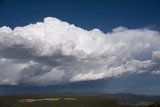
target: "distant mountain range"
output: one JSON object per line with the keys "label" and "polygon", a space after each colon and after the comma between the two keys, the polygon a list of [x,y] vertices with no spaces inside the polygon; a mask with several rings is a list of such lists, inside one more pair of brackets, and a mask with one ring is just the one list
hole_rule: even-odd
{"label": "distant mountain range", "polygon": [[105,96],[116,99],[122,101],[130,103],[134,103],[149,102],[160,102],[160,96],[153,96],[141,95],[133,94],[123,93],[120,93],[116,94],[106,94]]}

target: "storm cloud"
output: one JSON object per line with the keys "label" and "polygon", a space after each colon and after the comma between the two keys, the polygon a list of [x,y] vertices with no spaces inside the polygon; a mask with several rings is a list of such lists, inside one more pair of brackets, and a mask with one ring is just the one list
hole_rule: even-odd
{"label": "storm cloud", "polygon": [[98,29],[89,30],[85,30],[76,26],[52,17],[48,17],[44,19],[44,22],[39,22],[22,27],[17,27],[12,30],[11,28],[4,26],[0,28],[0,85],[16,85],[20,84],[39,85],[47,85],[60,84],[72,82],[94,80],[106,78],[111,77],[119,77],[123,75],[137,73],[148,73],[153,74],[160,75],[160,32],[153,30],[145,28],[141,29],[128,29],[123,27],[119,27],[112,30],[112,32],[104,33]]}

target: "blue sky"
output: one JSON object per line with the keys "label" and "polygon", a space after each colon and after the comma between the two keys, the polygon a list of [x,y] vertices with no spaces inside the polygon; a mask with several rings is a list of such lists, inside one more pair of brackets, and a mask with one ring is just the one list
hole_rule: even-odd
{"label": "blue sky", "polygon": [[5,26],[3,25],[9,26],[13,28],[17,26],[24,26],[29,24],[30,23],[34,23],[38,21],[42,21],[45,17],[49,16],[57,18],[74,24],[85,29],[89,29],[98,28],[105,32],[109,31],[116,27],[121,26],[127,27],[130,28],[139,28],[141,27],[159,25],[160,21],[160,0],[75,0],[23,0],[0,0],[0,26]]}

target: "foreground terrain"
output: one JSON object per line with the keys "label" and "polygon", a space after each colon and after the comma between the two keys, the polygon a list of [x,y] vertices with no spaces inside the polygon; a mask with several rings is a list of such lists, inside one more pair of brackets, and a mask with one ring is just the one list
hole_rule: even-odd
{"label": "foreground terrain", "polygon": [[160,104],[155,102],[146,102],[134,103],[130,103],[126,102],[103,96],[77,96],[59,95],[15,95],[13,96],[0,96],[0,107],[160,107]]}

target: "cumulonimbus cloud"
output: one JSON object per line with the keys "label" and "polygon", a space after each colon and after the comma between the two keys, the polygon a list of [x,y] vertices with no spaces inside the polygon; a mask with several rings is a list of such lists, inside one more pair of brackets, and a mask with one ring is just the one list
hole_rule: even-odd
{"label": "cumulonimbus cloud", "polygon": [[12,30],[11,28],[5,26],[0,28],[0,84],[3,85],[9,84],[8,85],[28,84],[33,85],[50,85],[62,83],[71,82],[91,80],[101,79],[109,77],[114,77],[121,76],[125,74],[136,73],[143,73],[147,72],[153,74],[160,75],[160,32],[152,30],[146,28],[140,29],[128,29],[123,27],[119,27],[115,29],[108,33],[104,33],[98,29],[94,29],[89,31],[83,29],[75,26],[66,22],[61,21],[55,18],[48,17],[44,19],[44,22],[39,22],[35,24],[31,24],[23,27],[17,27]]}

